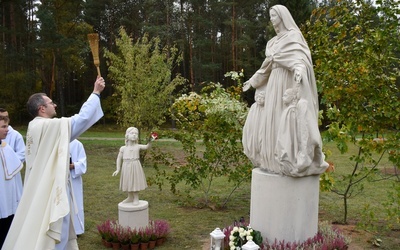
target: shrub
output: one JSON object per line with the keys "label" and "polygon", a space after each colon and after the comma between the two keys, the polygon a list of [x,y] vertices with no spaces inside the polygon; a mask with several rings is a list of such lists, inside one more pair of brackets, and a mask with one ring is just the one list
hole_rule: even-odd
{"label": "shrub", "polygon": [[[202,191],[204,203],[198,205],[211,207],[211,205],[224,208],[234,192],[245,180],[250,180],[252,167],[251,163],[244,154],[241,143],[242,129],[248,109],[246,104],[237,100],[236,96],[229,93],[219,84],[212,84],[204,88],[202,94],[192,93],[188,95],[183,95],[174,102],[171,108],[172,116],[180,130],[169,135],[182,143],[186,162],[182,165],[172,165],[173,171],[167,174],[158,170],[157,164],[164,164],[168,161],[158,155],[153,158],[159,161],[154,164],[158,174],[152,179],[162,190],[162,176],[169,182],[172,193],[178,193],[178,183],[184,182],[191,189],[187,191],[187,198],[191,198],[190,191],[197,190]],[[227,178],[232,187],[221,203],[212,185],[221,177]],[[210,204],[212,202],[218,204]]]}

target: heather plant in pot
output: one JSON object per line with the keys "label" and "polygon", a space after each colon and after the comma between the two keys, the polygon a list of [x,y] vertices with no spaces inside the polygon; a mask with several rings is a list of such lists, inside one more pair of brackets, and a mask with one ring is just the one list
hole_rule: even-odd
{"label": "heather plant in pot", "polygon": [[131,229],[130,239],[130,243],[133,244],[139,244],[139,243],[141,240],[141,236],[138,230],[137,229],[133,229],[132,231]]}

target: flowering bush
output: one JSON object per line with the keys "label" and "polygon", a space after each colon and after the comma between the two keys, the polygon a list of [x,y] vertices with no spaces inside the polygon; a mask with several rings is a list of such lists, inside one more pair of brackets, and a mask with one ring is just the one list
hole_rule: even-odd
{"label": "flowering bush", "polygon": [[166,238],[170,231],[170,227],[169,223],[165,220],[153,220],[155,221],[151,221],[150,224],[153,229],[153,233],[154,233],[157,239],[162,238]]}
{"label": "flowering bush", "polygon": [[163,238],[166,238],[170,231],[170,226],[168,222],[164,220],[159,220],[149,221],[149,226],[145,227],[131,229],[130,227],[125,227],[121,225],[115,220],[106,220],[106,221],[96,226],[100,235],[105,241],[112,242],[118,242],[123,245],[132,244],[137,244],[143,242],[147,242],[152,241]]}
{"label": "flowering bush", "polygon": [[267,242],[265,243],[266,249],[275,250],[275,249],[284,250],[327,250],[331,249],[338,250],[347,250],[350,243],[350,239],[342,235],[339,229],[332,227],[325,222],[321,222],[319,226],[319,230],[315,236],[306,240],[306,241],[302,243],[294,242],[276,241],[271,244]]}
{"label": "flowering bush", "polygon": [[130,239],[131,244],[138,244],[141,239],[141,237],[137,229],[133,229],[131,232]]}
{"label": "flowering bush", "polygon": [[119,239],[122,234],[123,227],[118,224],[117,222],[113,221],[113,223],[111,223],[111,232],[110,230],[111,237],[111,241],[115,243],[118,243],[119,241]]}
{"label": "flowering bush", "polygon": [[131,232],[131,228],[127,227],[125,227],[119,226],[118,235],[118,241],[123,245],[128,245],[130,243],[132,231]]}
{"label": "flowering bush", "polygon": [[[153,150],[154,167],[158,173],[150,179],[162,189],[164,180],[169,182],[171,191],[179,194],[178,183],[185,183],[188,201],[195,199],[201,202],[196,207],[225,208],[234,191],[244,182],[250,180],[252,167],[251,163],[243,152],[243,148],[240,142],[242,135],[242,130],[248,110],[247,104],[238,100],[220,85],[212,83],[204,87],[201,94],[193,93],[189,95],[183,95],[175,101],[171,107],[171,115],[179,128],[179,132],[171,132],[169,136],[181,142],[185,156],[185,162],[177,164],[167,159],[161,153],[156,156]],[[232,189],[226,193],[222,199],[215,189],[216,181],[220,177],[227,178]],[[170,162],[173,172],[167,175],[156,166]],[[191,192],[198,189],[204,196],[199,199],[194,198]]]}
{"label": "flowering bush", "polygon": [[138,232],[139,232],[140,238],[140,242],[141,242],[145,243],[150,241],[150,237],[151,231],[149,231],[148,227],[144,227],[146,228],[140,228]]}
{"label": "flowering bush", "polygon": [[240,250],[243,245],[249,240],[252,239],[261,249],[276,250],[347,250],[350,243],[350,239],[344,236],[339,229],[332,227],[328,222],[320,222],[318,232],[314,237],[310,238],[303,242],[290,242],[282,241],[268,242],[266,239],[263,243],[260,232],[250,228],[242,218],[239,222],[235,222],[234,224],[223,229],[225,236],[224,240],[225,250]]}
{"label": "flowering bush", "polygon": [[103,239],[109,242],[113,241],[113,238],[115,229],[115,225],[117,225],[117,222],[114,220],[106,220],[106,221],[96,226],[100,235],[102,238]]}

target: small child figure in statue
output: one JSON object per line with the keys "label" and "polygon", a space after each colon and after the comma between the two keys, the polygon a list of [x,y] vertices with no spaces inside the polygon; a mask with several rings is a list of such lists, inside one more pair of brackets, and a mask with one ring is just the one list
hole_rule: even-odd
{"label": "small child figure in statue", "polygon": [[120,190],[128,192],[128,197],[121,203],[133,203],[133,205],[139,205],[139,191],[147,189],[147,184],[145,175],[142,166],[140,162],[140,150],[145,150],[151,147],[151,143],[150,142],[158,138],[156,133],[152,133],[148,144],[146,145],[138,144],[139,138],[139,132],[137,128],[133,127],[129,127],[126,131],[125,136],[125,146],[122,146],[119,151],[116,162],[116,170],[111,176],[117,176],[121,169],[120,186]]}

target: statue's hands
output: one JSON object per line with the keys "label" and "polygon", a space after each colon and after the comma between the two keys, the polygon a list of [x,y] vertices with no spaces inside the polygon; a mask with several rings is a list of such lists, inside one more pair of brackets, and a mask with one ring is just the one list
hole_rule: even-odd
{"label": "statue's hands", "polygon": [[295,83],[300,83],[302,79],[301,70],[300,68],[296,68],[294,72],[294,79]]}
{"label": "statue's hands", "polygon": [[250,81],[245,81],[247,82],[244,82],[242,89],[244,92],[245,92],[250,89],[251,85],[249,82]]}
{"label": "statue's hands", "polygon": [[114,176],[118,175],[119,171],[120,170],[117,170],[111,175]]}

